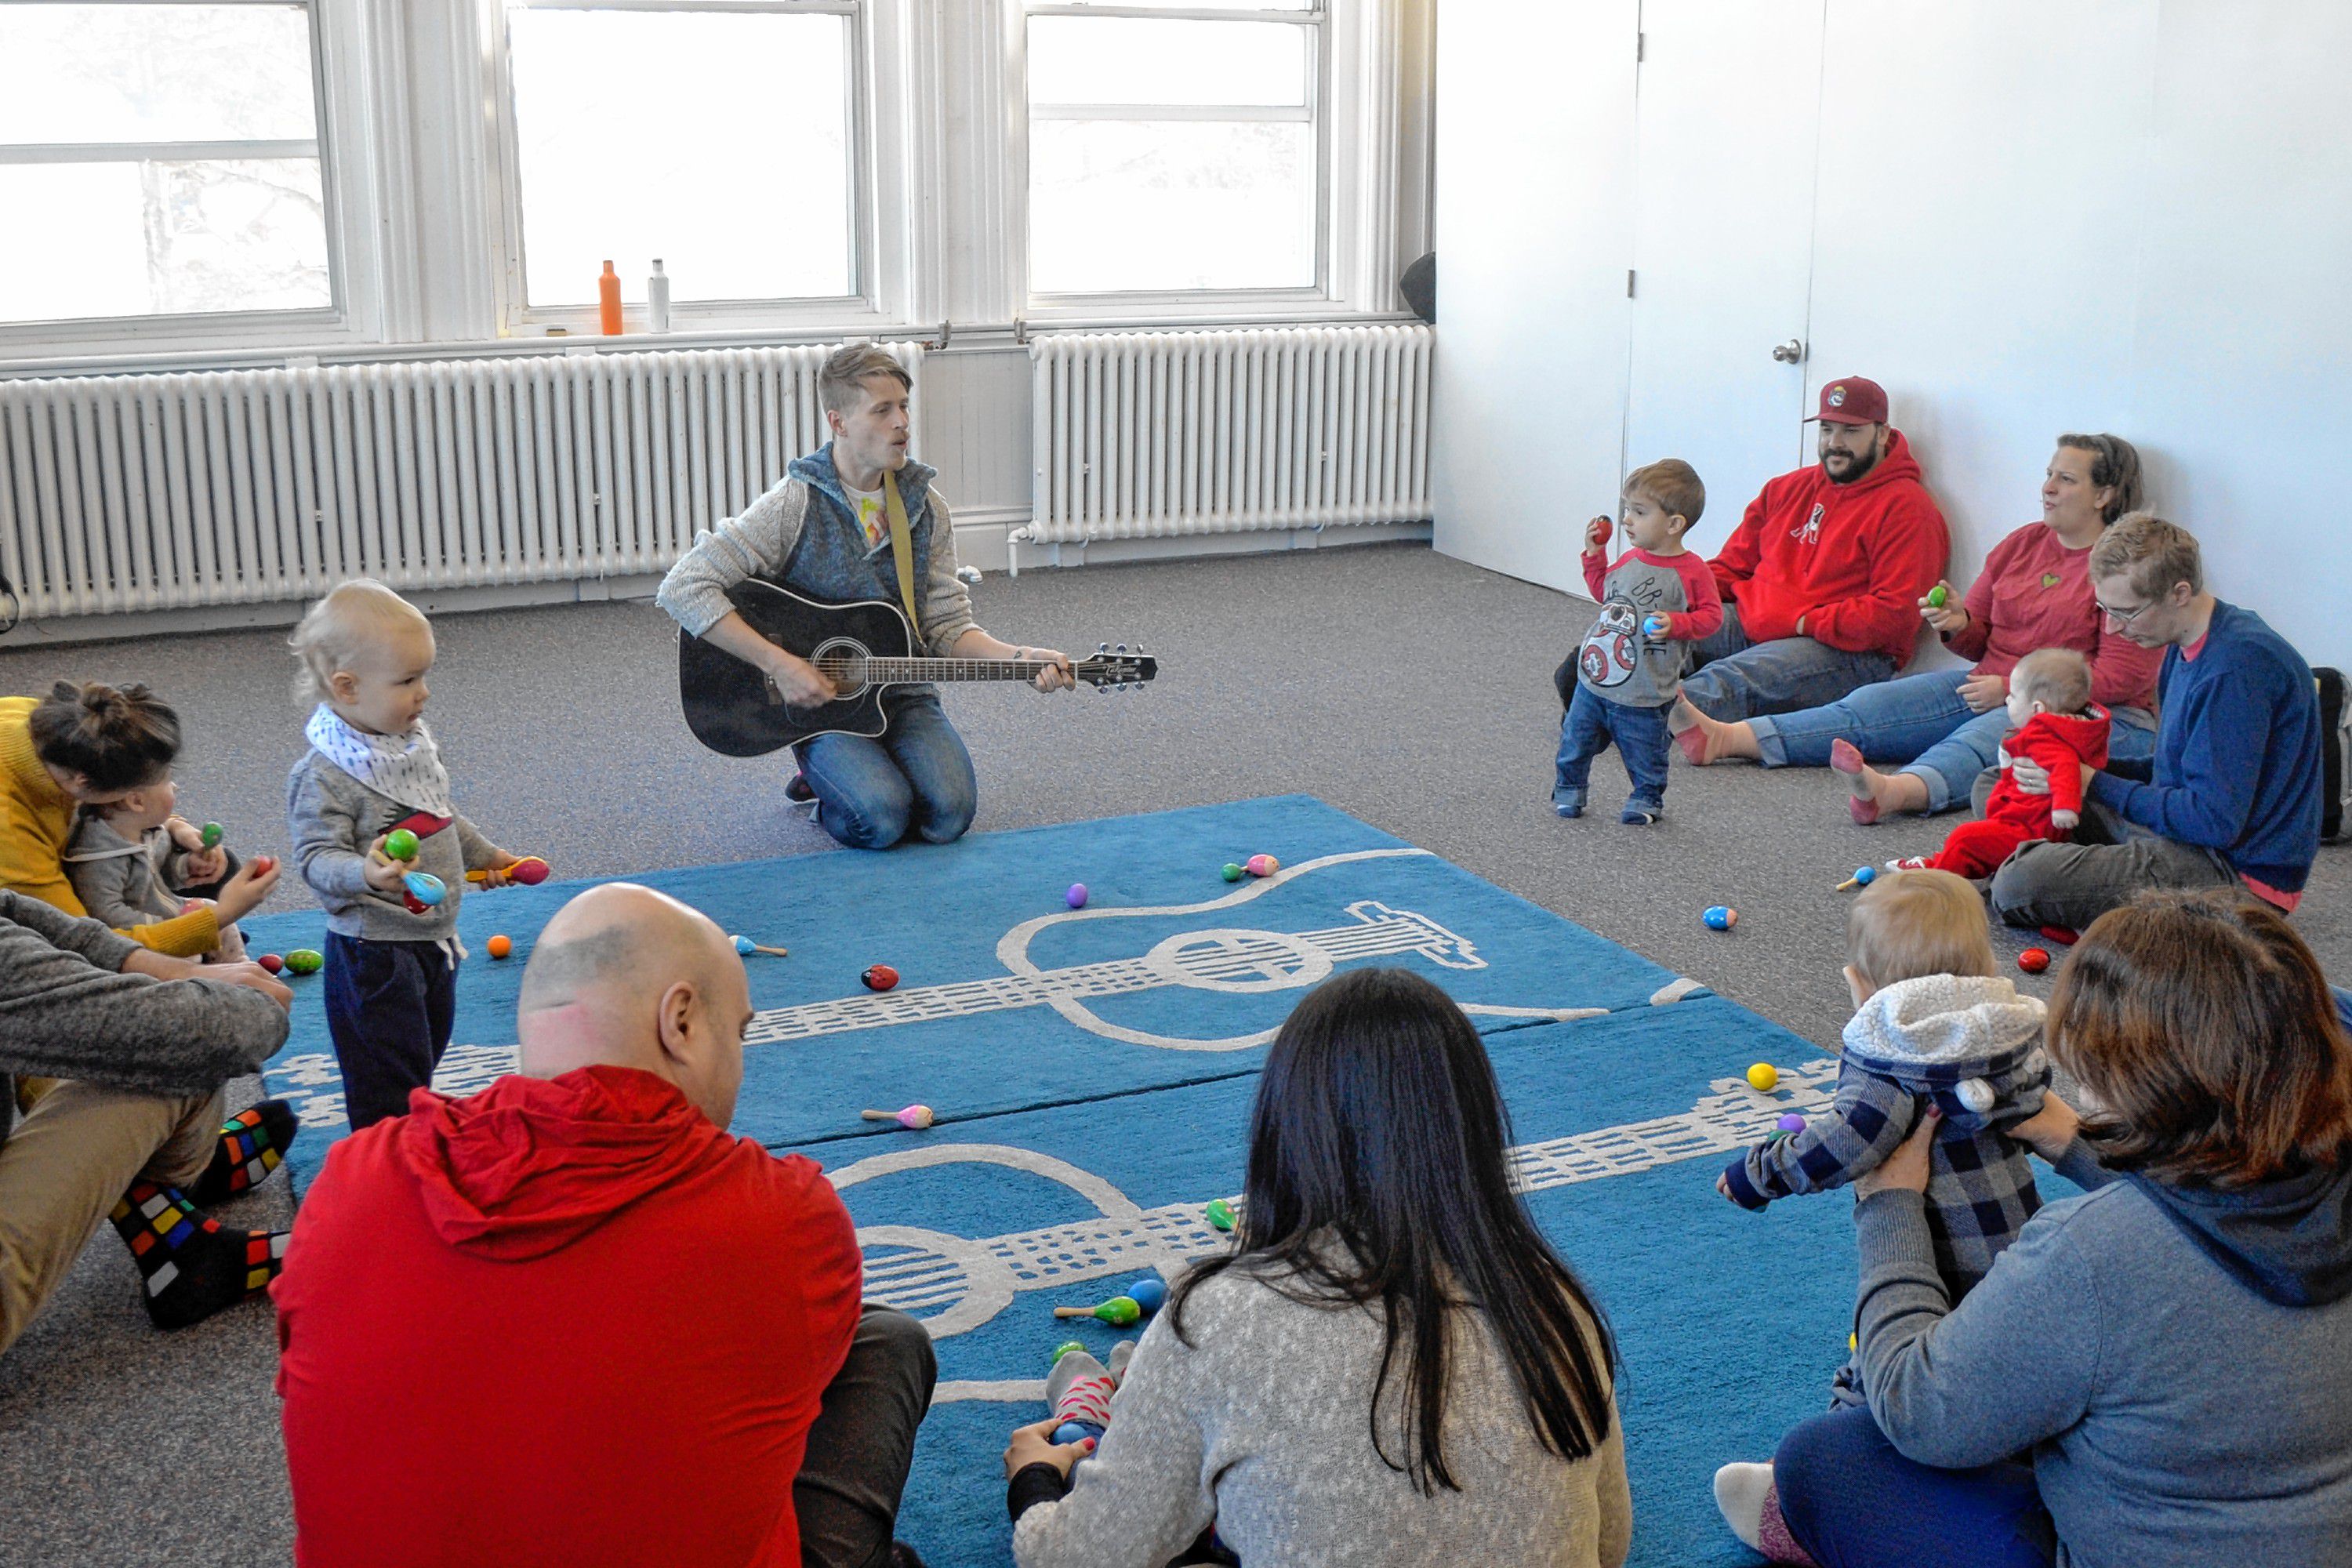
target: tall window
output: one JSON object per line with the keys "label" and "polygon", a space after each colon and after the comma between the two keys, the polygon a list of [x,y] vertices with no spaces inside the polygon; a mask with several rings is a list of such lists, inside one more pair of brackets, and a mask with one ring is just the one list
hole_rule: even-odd
{"label": "tall window", "polygon": [[1055,4],[1034,0],[1028,6],[1030,289],[1039,295],[1178,290],[1312,289],[1321,281],[1321,151],[1318,109],[1328,52],[1321,0],[1135,0],[1123,4]]}
{"label": "tall window", "polygon": [[58,4],[44,0],[0,0],[0,322],[331,310],[333,302],[311,5],[285,0],[224,0],[215,4]]}
{"label": "tall window", "polygon": [[506,6],[522,305],[534,310],[593,304],[603,261],[614,258],[630,300],[639,300],[651,259],[661,258],[678,302],[838,298],[859,294],[856,93],[860,0],[509,0]]}

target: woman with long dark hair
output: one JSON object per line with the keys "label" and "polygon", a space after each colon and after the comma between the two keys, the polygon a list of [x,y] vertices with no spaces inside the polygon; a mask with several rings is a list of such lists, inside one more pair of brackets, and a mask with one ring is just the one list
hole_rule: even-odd
{"label": "woman with long dark hair", "polygon": [[1507,1176],[1508,1124],[1491,1066],[1475,1027],[1442,991],[1409,972],[1370,968],[1326,982],[1292,1012],[1270,1050],[1252,1117],[1244,1197],[1233,1251],[1192,1268],[1134,1352],[1098,1450],[1070,1483],[1080,1446],[1055,1447],[1052,1420],[1017,1430],[1007,1451],[1016,1560],[1024,1568],[1144,1568],[1175,1561],[1209,1529],[1244,1563],[1465,1563],[1573,1568],[1622,1563],[1630,1540],[1630,1502],[1613,1394],[1614,1345],[1598,1309],[1534,1225]]}

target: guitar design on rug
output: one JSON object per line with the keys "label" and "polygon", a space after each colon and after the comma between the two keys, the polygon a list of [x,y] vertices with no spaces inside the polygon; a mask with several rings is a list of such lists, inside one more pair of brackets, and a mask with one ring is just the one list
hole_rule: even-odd
{"label": "guitar design on rug", "polygon": [[[918,658],[915,633],[899,605],[878,600],[829,604],[754,578],[727,590],[735,610],[761,637],[812,663],[841,693],[835,700],[810,708],[788,706],[762,669],[681,630],[677,637],[680,701],[689,731],[709,750],[735,757],[754,757],[830,732],[879,737],[888,726],[881,698],[890,685],[1032,680],[1052,666],[1041,661]],[[1101,690],[1134,690],[1157,678],[1158,658],[1123,645],[1101,645],[1095,655],[1070,660],[1077,681]]]}
{"label": "guitar design on rug", "polygon": [[[937,1142],[876,1155],[828,1173],[838,1191],[908,1171],[961,1163],[995,1164],[1056,1181],[1093,1204],[1101,1216],[972,1240],[916,1226],[880,1225],[859,1227],[867,1297],[919,1317],[936,1341],[966,1333],[993,1320],[1022,1292],[1049,1289],[1083,1297],[1082,1285],[1156,1269],[1171,1279],[1183,1264],[1230,1245],[1204,1218],[1206,1198],[1143,1209],[1104,1178],[1045,1153],[1008,1144]],[[1833,1102],[1839,1062],[1822,1057],[1785,1069],[1774,1092],[1757,1091],[1743,1078],[1717,1079],[1687,1111],[1519,1145],[1508,1152],[1514,1187],[1528,1194],[1741,1149],[1771,1133],[1780,1116],[1824,1114]],[[1043,1380],[941,1384],[939,1398],[1034,1399],[1042,1397]]]}
{"label": "guitar design on rug", "polygon": [[[1302,861],[1202,901],[1168,906],[1098,906],[1034,917],[1010,929],[998,943],[996,955],[1007,973],[994,977],[845,995],[758,1012],[744,1034],[747,1047],[816,1040],[856,1031],[1045,1005],[1089,1034],[1156,1048],[1212,1053],[1244,1049],[1271,1042],[1275,1028],[1203,1039],[1152,1032],[1106,1020],[1091,1004],[1171,987],[1245,995],[1312,988],[1341,965],[1417,956],[1443,968],[1466,973],[1489,967],[1472,942],[1425,915],[1364,899],[1342,906],[1348,921],[1296,932],[1216,923],[1168,935],[1139,955],[1046,969],[1028,955],[1034,940],[1053,927],[1079,922],[1221,914],[1237,910],[1333,867],[1375,860],[1436,858],[1415,846],[1350,851]],[[347,1120],[335,1058],[324,1052],[296,1055],[267,1069],[268,1092],[289,1100],[304,1125],[331,1127]],[[518,1065],[512,1045],[452,1045],[434,1077],[434,1087],[450,1095],[474,1092]],[[1463,1009],[1473,1016],[1552,1022],[1603,1016],[1611,1009],[1598,1006],[1515,1006],[1466,1002]],[[1654,1005],[1670,1004],[1704,989],[1695,981],[1677,978],[1648,999]]]}

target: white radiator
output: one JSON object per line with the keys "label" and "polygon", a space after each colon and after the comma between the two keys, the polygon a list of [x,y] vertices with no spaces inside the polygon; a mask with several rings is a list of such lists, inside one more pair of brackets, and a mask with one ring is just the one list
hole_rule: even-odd
{"label": "white radiator", "polygon": [[[0,566],[18,586],[29,618],[303,599],[362,574],[404,590],[581,579],[663,572],[701,528],[740,510],[826,436],[815,384],[824,346],[696,352],[611,353],[287,369],[0,382]],[[919,369],[920,345],[885,346],[911,371]]]}
{"label": "white radiator", "polygon": [[1016,538],[1039,543],[1428,521],[1428,408],[1433,335],[1425,326],[1373,326],[1055,336],[1032,342],[1034,452],[1034,520]]}

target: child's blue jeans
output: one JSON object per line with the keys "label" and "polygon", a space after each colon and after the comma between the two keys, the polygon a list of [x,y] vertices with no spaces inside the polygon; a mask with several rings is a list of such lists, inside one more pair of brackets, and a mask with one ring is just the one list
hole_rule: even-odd
{"label": "child's blue jeans", "polygon": [[1662,804],[1667,779],[1670,740],[1666,717],[1672,703],[1655,708],[1622,705],[1609,701],[1580,683],[1574,692],[1562,723],[1561,741],[1557,759],[1555,800],[1565,791],[1573,791],[1580,803],[1588,786],[1591,763],[1614,740],[1633,785],[1632,796],[1654,805]]}
{"label": "child's blue jeans", "polygon": [[363,941],[330,931],[326,938],[323,989],[327,1023],[343,1081],[347,1116],[354,1131],[388,1117],[406,1114],[411,1089],[426,1086],[448,1045],[454,1022],[456,964],[436,942]]}

